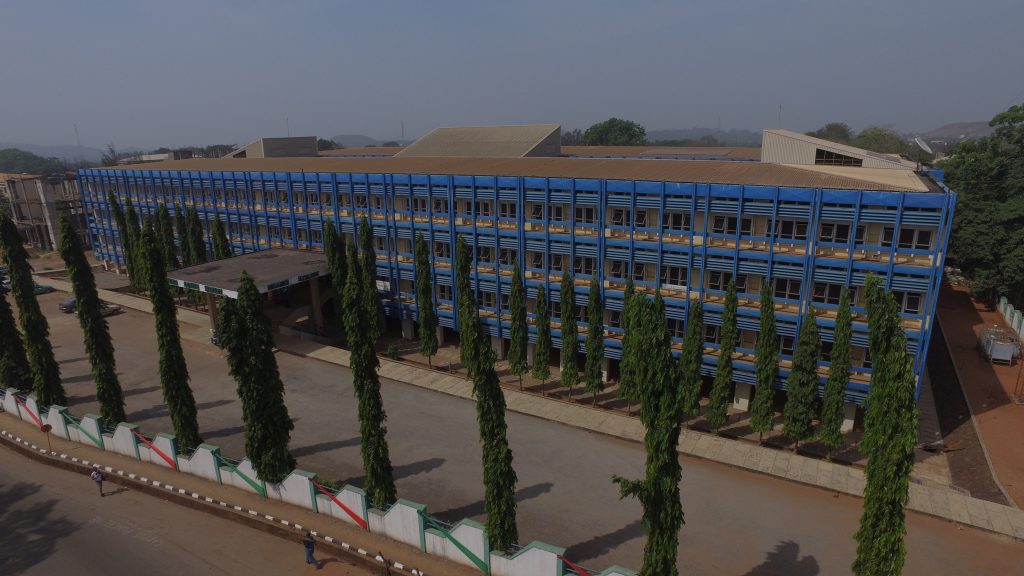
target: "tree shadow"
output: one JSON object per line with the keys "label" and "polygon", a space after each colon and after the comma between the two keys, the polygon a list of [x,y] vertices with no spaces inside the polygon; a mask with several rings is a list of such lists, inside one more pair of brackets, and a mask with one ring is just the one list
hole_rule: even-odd
{"label": "tree shadow", "polygon": [[777,544],[774,550],[768,553],[764,562],[748,571],[744,576],[816,576],[821,572],[817,560],[812,556],[799,556],[799,545],[793,541],[782,541]]}
{"label": "tree shadow", "polygon": [[[160,385],[123,390],[122,395],[126,397],[144,394],[160,390]],[[68,396],[67,402],[69,407],[74,405],[96,401],[96,393],[78,396]]]}
{"label": "tree shadow", "polygon": [[564,553],[565,557],[576,563],[585,562],[601,556],[613,550],[620,545],[644,535],[644,531],[640,520],[636,520],[623,527],[614,531],[569,546]]}
{"label": "tree shadow", "polygon": [[359,446],[360,442],[360,437],[356,436],[351,438],[339,441],[334,441],[326,442],[295,448],[290,451],[295,458],[308,456],[319,453],[355,446]]}
{"label": "tree shadow", "polygon": [[84,374],[79,376],[67,377],[62,379],[62,383],[66,385],[69,384],[74,384],[84,382],[88,382],[93,380],[92,374]]}
{"label": "tree shadow", "polygon": [[[131,422],[135,422],[155,418],[166,417],[169,413],[166,404],[160,403],[148,408],[130,413],[126,415],[126,421]],[[218,400],[198,403],[196,405],[197,412],[226,405],[234,404],[235,400],[231,399],[222,399]]]}
{"label": "tree shadow", "polygon": [[23,501],[44,489],[41,484],[19,482],[9,486],[0,487],[0,525],[4,526],[0,534],[0,550],[12,552],[0,555],[0,574],[11,575],[22,574],[35,567],[56,552],[58,544],[80,527],[65,517],[55,517],[54,513],[60,500],[56,499],[27,503]]}
{"label": "tree shadow", "polygon": [[[63,360],[59,360],[58,363],[60,365],[68,364],[88,360],[88,356],[83,356],[79,357],[68,358]],[[60,347],[58,346],[53,346],[54,350]]]}
{"label": "tree shadow", "polygon": [[201,432],[201,435],[204,440],[208,440],[214,438],[222,438],[244,433],[245,429],[244,425],[237,425],[235,426],[227,427],[205,432]]}
{"label": "tree shadow", "polygon": [[[466,518],[472,518],[485,514],[485,502],[480,500],[461,507],[448,509],[432,515],[446,522],[456,522]],[[518,489],[515,494],[515,499],[517,503],[538,497],[551,491],[553,487],[553,483],[545,482]]]}
{"label": "tree shadow", "polygon": [[[402,465],[393,466],[392,471],[392,476],[395,481],[415,475],[427,473],[442,466],[446,461],[446,459],[437,457]],[[348,483],[357,486],[362,487],[366,479],[365,475],[350,479]]]}

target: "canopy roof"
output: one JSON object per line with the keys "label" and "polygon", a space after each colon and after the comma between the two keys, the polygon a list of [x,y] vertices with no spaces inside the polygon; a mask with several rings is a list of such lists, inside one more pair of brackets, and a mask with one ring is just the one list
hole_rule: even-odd
{"label": "canopy roof", "polygon": [[302,250],[272,249],[242,255],[175,270],[169,273],[169,283],[184,288],[237,299],[241,276],[243,271],[253,278],[259,292],[264,293],[309,281],[330,274],[326,259],[323,254]]}

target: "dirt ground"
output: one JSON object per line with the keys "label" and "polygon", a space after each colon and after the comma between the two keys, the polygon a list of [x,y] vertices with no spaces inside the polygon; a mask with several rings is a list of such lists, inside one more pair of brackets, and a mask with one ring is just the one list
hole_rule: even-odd
{"label": "dirt ground", "polygon": [[[1018,405],[1012,398],[1015,384],[1022,366],[1019,359],[1011,366],[990,364],[976,346],[981,329],[988,325],[1006,325],[998,311],[989,309],[986,304],[972,299],[966,289],[943,286],[939,304],[939,316],[957,372],[962,380],[963,391],[998,481],[1009,497],[1018,506],[1024,506],[1024,406]],[[953,468],[961,468],[954,476],[982,478],[983,472],[982,456],[976,455],[963,458],[968,461],[959,463]],[[931,348],[931,354],[936,354],[941,341],[936,341]],[[993,487],[979,488],[992,493]],[[965,453],[971,445],[966,441]],[[959,428],[968,428],[966,423]]]}

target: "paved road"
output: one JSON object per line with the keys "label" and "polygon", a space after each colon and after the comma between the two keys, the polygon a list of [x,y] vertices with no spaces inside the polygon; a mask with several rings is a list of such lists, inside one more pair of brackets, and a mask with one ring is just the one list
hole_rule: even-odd
{"label": "paved road", "polygon": [[[683,458],[683,504],[687,522],[681,534],[680,567],[689,574],[712,574],[809,576],[846,573],[853,558],[860,500],[709,462]],[[610,563],[639,568],[644,540],[639,521],[641,510],[635,500],[620,501],[611,476],[642,477],[644,456],[641,445],[510,412],[508,420],[518,479],[520,535],[524,543],[534,539],[568,547],[569,559],[601,570]],[[473,403],[400,383],[383,381],[383,396],[388,414],[389,439],[401,496],[428,505],[430,511],[450,520],[483,515],[480,457]],[[284,354],[277,357],[285,381],[288,407],[295,423],[291,446],[302,467],[358,486],[361,476],[355,403],[348,369]],[[1024,547],[1017,542],[914,514],[910,519],[908,574],[1012,574],[1024,561]],[[131,311],[110,320],[122,382],[127,391],[129,419],[147,430],[171,430],[156,379],[156,345],[151,316]],[[241,410],[221,352],[208,344],[184,343],[205,439],[235,456],[243,454]],[[76,319],[55,310],[61,294],[39,298],[51,322],[52,338],[75,414],[98,410]]]}
{"label": "paved road", "polygon": [[[106,497],[100,498],[95,486],[87,476],[49,467],[0,446],[0,573],[6,576],[27,575],[50,576],[54,575],[97,576],[144,574],[148,576],[300,574],[318,572],[304,563],[304,553],[299,543],[287,541],[241,525],[109,483],[105,484]],[[372,573],[320,555],[327,561],[319,575],[368,576]]]}

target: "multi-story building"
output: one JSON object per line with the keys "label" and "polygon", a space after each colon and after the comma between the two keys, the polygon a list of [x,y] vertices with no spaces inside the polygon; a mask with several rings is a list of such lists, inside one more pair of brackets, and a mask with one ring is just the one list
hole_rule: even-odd
{"label": "multi-story building", "polygon": [[58,228],[59,217],[64,213],[68,216],[74,228],[80,233],[83,240],[88,241],[86,230],[86,223],[79,196],[78,180],[71,174],[56,174],[41,176],[6,174],[0,174],[3,189],[6,193],[4,200],[10,210],[11,216],[25,240],[32,246],[45,250],[56,250],[59,244],[60,236]]}
{"label": "multi-story building", "polygon": [[[876,273],[896,295],[920,382],[929,341],[956,195],[941,184],[941,173],[918,171],[906,161],[779,131],[771,140],[787,140],[784,150],[764,150],[785,162],[545,157],[486,158],[454,157],[215,159],[80,171],[80,179],[97,257],[117,263],[123,259],[119,233],[110,216],[108,192],[148,213],[161,205],[195,207],[205,221],[224,220],[236,253],[279,247],[320,251],[324,223],[331,220],[350,240],[363,216],[372,224],[377,254],[377,279],[388,315],[406,320],[415,318],[413,240],[420,233],[430,243],[440,324],[456,331],[459,326],[452,276],[454,241],[462,235],[473,249],[475,289],[482,319],[496,349],[503,351],[510,324],[507,310],[513,266],[522,266],[532,313],[537,289],[546,289],[557,303],[562,275],[573,274],[579,319],[585,326],[588,285],[595,274],[603,281],[607,368],[614,376],[621,353],[623,288],[631,278],[639,291],[665,296],[667,325],[680,348],[691,301],[704,301],[704,373],[712,375],[716,364],[725,288],[732,279],[739,289],[739,348],[735,361],[738,404],[743,405],[753,383],[760,289],[767,281],[774,293],[782,357],[778,386],[784,388],[801,320],[813,304],[824,343],[820,374],[824,383],[841,287],[850,286],[854,299],[853,373],[846,395],[851,407],[864,401],[871,380],[862,286],[867,275]],[[857,164],[869,160],[893,165],[873,168]],[[554,346],[563,345],[558,331],[554,329]]]}

